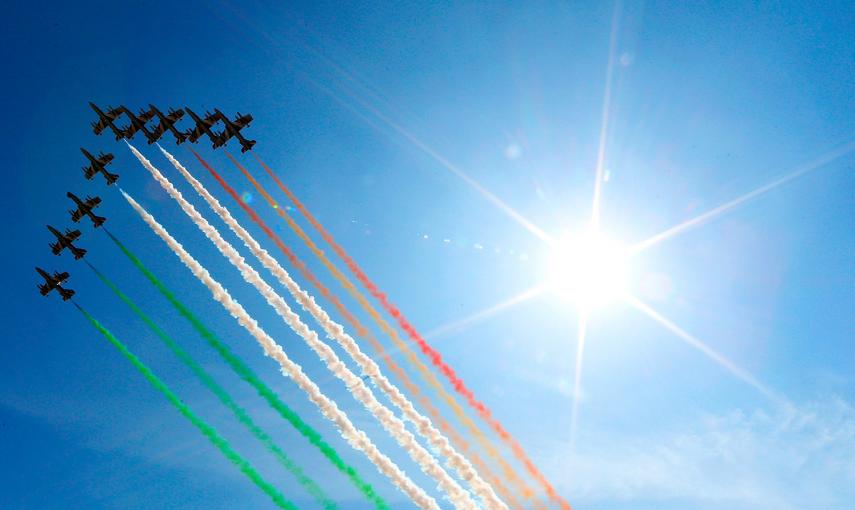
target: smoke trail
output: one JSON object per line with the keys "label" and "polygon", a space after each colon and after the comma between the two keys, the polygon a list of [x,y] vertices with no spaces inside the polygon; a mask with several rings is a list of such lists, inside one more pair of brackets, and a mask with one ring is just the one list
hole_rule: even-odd
{"label": "smoke trail", "polygon": [[552,500],[559,504],[564,510],[570,510],[570,505],[555,490],[526,454],[517,441],[507,432],[499,421],[493,417],[486,405],[476,399],[473,393],[446,363],[442,359],[440,353],[427,343],[399,310],[389,301],[387,297],[367,276],[356,263],[320,223],[282,182],[270,168],[256,155],[258,161],[282,190],[331,247],[347,266],[350,271],[391,316],[395,318],[400,326],[430,360],[433,365],[443,374],[453,387],[510,448],[516,457],[522,462],[529,474],[537,480]]}
{"label": "smoke trail", "polygon": [[[392,358],[389,353],[376,338],[342,303],[306,266],[282,241],[251,208],[242,201],[237,201],[241,206],[277,246],[288,259],[318,290],[322,296],[332,302],[335,308],[356,331],[359,336],[368,340],[378,355],[406,388],[428,412],[433,420],[459,450],[468,454],[470,460],[478,472],[487,477],[503,499],[512,507],[519,509],[520,505],[504,485],[503,480],[491,472],[489,468],[475,451],[470,451],[467,443],[450,425],[442,416],[437,408],[408,375]],[[433,374],[397,336],[396,331],[388,324],[355,287],[329,260],[325,255],[291,218],[282,210],[270,195],[243,166],[226,153],[236,166],[280,216],[287,222],[336,278],[372,317],[385,332],[390,334],[407,356],[410,362],[417,366],[430,385],[443,396],[461,421],[467,424],[481,442],[488,441],[486,437],[445,390]],[[200,161],[235,199],[236,196],[232,190],[200,156],[196,154]],[[487,442],[488,449],[505,468],[512,469],[501,458],[493,447]]]}
{"label": "smoke trail", "polygon": [[[428,355],[431,361],[451,382],[453,386],[503,440],[510,445],[514,454],[538,480],[554,498],[558,498],[565,509],[569,509],[569,505],[551,490],[551,486],[528,458],[517,443],[491,415],[489,409],[475,399],[472,393],[442,360],[438,352],[434,351],[386,297],[362,271],[356,263],[332,237],[320,223],[285,185],[271,169],[254,153],[257,160],[278,186],[288,197],[344,262],[351,272],[380,303],[386,311],[395,318],[411,339],[415,341],[424,353],[433,353]],[[506,463],[478,427],[463,411],[455,400],[442,387],[436,378],[399,337],[396,330],[391,327],[343,275],[330,263],[325,264],[337,278],[389,336],[397,346],[420,371],[423,376],[439,391],[448,405],[454,410],[456,415],[472,432],[489,455],[499,463],[503,472],[518,488],[527,499],[533,496],[533,491],[525,485],[510,465]],[[319,258],[326,259],[323,253],[291,218],[284,214],[280,213],[290,226],[310,247]]]}
{"label": "smoke trail", "polygon": [[139,372],[147,379],[149,383],[162,393],[173,406],[195,426],[196,426],[209,441],[220,450],[225,457],[236,466],[258,487],[269,496],[279,508],[290,510],[297,510],[293,504],[285,499],[279,491],[262,478],[252,465],[235,451],[226,439],[221,436],[215,429],[199,417],[162,381],[138,358],[108,330],[103,326],[80,305],[73,301],[74,305],[99,332],[130,361]]}
{"label": "smoke trail", "polygon": [[[473,434],[489,456],[497,462],[507,477],[527,499],[534,495],[514,470],[502,457],[487,437],[450,394],[445,389],[434,374],[400,338],[397,332],[380,314],[344,274],[327,258],[325,254],[290,216],[281,209],[275,201],[244,167],[231,158],[237,167],[274,209],[277,213],[304,242],[335,278],[371,317],[380,328],[391,338],[397,349],[403,352],[409,362],[415,366],[425,380],[447,403],[455,415]],[[504,486],[501,479],[492,474],[476,454],[472,451],[470,458],[480,472],[487,473],[497,490],[514,506],[519,506]],[[465,451],[467,447],[457,433],[450,433],[452,439],[459,438],[458,447]],[[440,426],[443,431],[452,430],[445,420],[439,417]],[[386,359],[391,359],[378,343],[375,348]],[[427,408],[434,411],[431,416],[438,418],[438,411],[431,405]],[[546,508],[538,501],[533,503],[539,508]],[[280,249],[288,250],[286,246],[280,245]],[[298,268],[303,264],[297,260]],[[285,255],[291,257],[289,250]]]}
{"label": "smoke trail", "polygon": [[[303,372],[301,367],[290,359],[283,350],[257,323],[238,302],[234,300],[222,285],[211,277],[208,271],[203,267],[146,211],[131,197],[122,190],[123,196],[151,229],[159,236],[202,283],[206,285],[214,298],[255,338],[266,354],[279,364],[284,375],[291,378],[307,395],[312,402],[316,404],[324,416],[335,424],[344,439],[354,448],[364,452],[368,458],[396,487],[413,500],[416,505],[423,509],[439,510],[438,504],[409,478],[397,465],[377,448],[364,432],[356,428],[344,412],[340,410],[336,404],[323,394],[318,386]],[[304,326],[300,333],[307,334],[308,328]]]}
{"label": "smoke trail", "polygon": [[[468,461],[457,452],[439,430],[435,428],[429,420],[418,412],[411,403],[381,372],[375,361],[362,352],[354,340],[298,285],[273,257],[268,254],[246,230],[242,228],[226,209],[173,157],[166,150],[160,149],[212,208],[228,225],[262,263],[289,291],[296,300],[317,320],[329,337],[335,339],[358,364],[362,369],[403,413],[405,417],[413,422],[420,434],[427,439],[431,446],[445,456],[449,464],[462,478],[468,482],[489,508],[508,508],[498,498],[489,485],[484,482]],[[236,193],[206,161],[193,151],[199,160],[229,194],[272,239],[279,240],[280,248],[285,246],[281,241],[254,211],[245,204]]]}
{"label": "smoke trail", "polygon": [[475,504],[468,493],[459,486],[455,480],[448,475],[433,456],[417,442],[415,438],[406,428],[403,422],[394,415],[390,410],[380,403],[362,379],[351,371],[338,357],[330,347],[319,339],[317,334],[301,321],[298,315],[293,312],[282,297],[278,295],[226,240],[198,212],[164,176],[141,154],[129,144],[132,151],[143,165],[179,205],[182,209],[205,234],[225,257],[239,270],[246,281],[255,287],[292,330],[299,334],[317,354],[335,376],[343,381],[353,396],[363,404],[427,475],[434,479],[438,485],[458,508],[475,508]]}
{"label": "smoke trail", "polygon": [[301,486],[308,492],[327,510],[334,510],[338,507],[333,501],[329,499],[320,487],[301,470],[273,440],[269,435],[256,424],[244,409],[240,407],[228,393],[182,348],[109,279],[87,260],[83,260],[102,282],[114,292],[149,328],[195,375],[235,416],[238,421],[247,428],[254,437],[262,443],[265,447],[292,475],[296,477]]}
{"label": "smoke trail", "polygon": [[315,447],[341,472],[346,475],[353,485],[370,501],[374,504],[377,510],[389,510],[388,505],[376,492],[371,485],[364,481],[354,468],[346,464],[335,449],[325,442],[319,432],[306,423],[280,399],[278,395],[268,386],[237,356],[180,301],[174,295],[140,260],[111,233],[105,228],[105,232],[122,252],[155,287],[192,326],[235,372],[242,379],[252,386],[261,397]]}
{"label": "smoke trail", "polygon": [[[280,208],[273,199],[248,172],[244,167],[233,160],[238,168],[289,226],[304,242],[335,278],[371,317],[384,333],[390,337],[397,349],[404,353],[408,361],[416,367],[423,378],[443,399],[449,406],[455,415],[470,431],[489,456],[497,462],[505,475],[527,499],[535,494],[504,459],[485,435],[452,396],[448,393],[432,371],[428,368],[399,336],[396,330],[388,323],[355,286],[326,256],[323,252],[291,217]],[[506,499],[513,500],[500,479],[492,475],[491,480]],[[481,472],[488,471],[474,451],[471,458]],[[385,358],[390,359],[381,346],[375,347]],[[443,419],[439,424],[446,423],[444,430],[452,430]],[[535,506],[543,508],[541,502],[534,502]]]}

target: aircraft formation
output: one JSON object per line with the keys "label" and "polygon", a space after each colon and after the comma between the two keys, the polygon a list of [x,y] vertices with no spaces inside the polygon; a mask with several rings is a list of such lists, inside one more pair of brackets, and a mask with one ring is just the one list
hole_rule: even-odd
{"label": "aircraft formation", "polygon": [[[67,192],[66,196],[73,202],[75,208],[68,211],[72,222],[77,223],[88,217],[96,229],[106,222],[106,217],[96,215],[93,210],[101,204],[101,198],[88,196],[83,200],[71,192]],[[71,253],[76,261],[85,256],[86,250],[73,244],[81,237],[81,231],[77,229],[67,229],[63,232],[48,224],[47,229],[55,237],[56,241],[49,244],[51,251],[54,255],[59,255],[65,250]],[[114,154],[99,152],[97,158],[84,148],[79,148],[90,164],[82,168],[86,179],[91,180],[99,173],[103,175],[108,186],[114,184],[118,179],[119,175],[108,172],[106,168],[114,159]],[[45,281],[37,286],[42,296],[48,296],[52,291],[56,290],[63,300],[68,300],[76,293],[72,290],[63,286],[70,276],[68,272],[62,272],[56,271],[52,274],[39,267],[34,268]]]}
{"label": "aircraft formation", "polygon": [[[523,482],[509,488],[490,470],[490,466],[472,453],[472,464],[461,454],[468,446],[430,399],[419,399],[431,418],[421,413],[405,393],[385,376],[373,358],[381,359],[414,396],[421,396],[418,385],[391,357],[366,326],[307,267],[236,189],[195,150],[188,151],[312,286],[377,353],[373,357],[325,310],[325,306],[294,281],[277,256],[271,255],[213,194],[163,146],[160,151],[207,205],[300,306],[301,312],[292,311],[284,296],[274,289],[220,232],[129,140],[139,132],[152,144],[171,132],[177,143],[194,143],[207,136],[215,149],[236,138],[246,152],[255,142],[244,139],[240,131],[252,121],[251,115],[238,115],[233,120],[217,108],[201,117],[189,109],[161,111],[152,105],[136,114],[125,107],[101,109],[90,103],[99,118],[91,126],[96,134],[110,131],[127,142],[128,150],[151,177],[241,276],[244,284],[254,287],[282,320],[318,356],[320,361],[419,467],[456,509],[522,510],[517,495],[532,499],[536,493]],[[234,156],[228,158],[333,277],[402,353],[401,358],[425,375],[444,403],[466,405],[484,421],[484,431],[471,424],[461,406],[456,413],[471,435],[477,435],[490,464],[500,465],[514,481],[526,476],[541,485],[545,496],[565,510],[570,508],[491,413],[383,293],[256,153],[252,156],[359,283],[358,288],[279,205],[266,188]],[[252,422],[246,412],[178,344],[95,267],[89,251],[80,245],[84,225],[91,222],[94,230],[100,229],[161,295],[180,313],[243,381],[253,386],[274,410],[322,453],[378,509],[390,507],[297,413],[291,410],[176,296],[105,225],[107,218],[98,215],[101,197],[68,191],[65,195],[73,206],[67,211],[73,225],[51,222],[46,227],[51,236],[49,246],[54,256],[69,255],[84,262],[146,325],[236,417],[290,471],[323,508],[335,508],[335,503]],[[440,509],[439,504],[400,469],[348,416],[260,325],[256,319],[163,226],[124,190],[120,190],[127,204],[218,302],[307,397],[347,444],[357,450],[420,509]],[[39,294],[46,297],[53,293],[72,304],[144,377],[214,445],[283,510],[295,508],[204,420],[195,413],[128,348],[78,302],[75,291],[66,286],[70,273],[36,267]],[[109,171],[116,157],[109,152],[79,148],[86,162],[82,175],[94,185],[116,185],[120,176]],[[304,312],[312,317],[330,342],[341,348],[332,349],[302,316]],[[503,456],[511,454],[527,473],[515,474]],[[194,122],[194,128],[182,131],[177,124],[185,115]],[[492,435],[509,447],[503,455],[490,443]],[[339,358],[341,352],[360,366],[357,372]],[[411,433],[404,420],[418,425]],[[417,350],[424,354],[424,362],[417,357]],[[382,392],[384,403],[373,392]]]}
{"label": "aircraft formation", "polygon": [[[178,145],[184,142],[197,143],[202,137],[207,136],[215,149],[224,146],[232,138],[238,139],[242,153],[252,149],[256,142],[245,138],[240,132],[253,121],[252,115],[237,113],[234,121],[215,107],[213,113],[206,111],[205,116],[201,117],[188,108],[170,109],[166,114],[151,104],[136,114],[125,106],[114,107],[110,106],[103,110],[90,101],[90,106],[99,118],[90,124],[94,133],[99,136],[108,129],[114,134],[116,140],[131,139],[139,132],[143,134],[149,144],[153,144],[167,133],[171,133]],[[108,186],[118,182],[119,175],[107,171],[115,156],[111,153],[99,152],[97,157],[81,146],[80,151],[88,161],[88,165],[82,168],[85,179],[92,180],[98,173],[103,176]],[[79,229],[67,229],[63,232],[50,225],[46,226],[56,240],[48,245],[55,256],[67,250],[77,261],[85,256],[86,250],[75,245],[82,233]],[[68,211],[72,222],[77,223],[86,217],[90,219],[95,228],[102,226],[107,219],[92,212],[101,204],[101,198],[88,196],[82,200],[70,191],[66,195],[74,204],[75,208]],[[40,267],[35,268],[45,282],[37,285],[41,295],[46,296],[55,289],[63,300],[68,300],[76,293],[63,285],[70,277],[69,273],[56,271],[52,274]],[[185,111],[194,122],[194,127],[185,131],[179,130],[175,125],[184,117]],[[124,116],[128,121],[128,125],[120,128],[116,123]],[[222,122],[222,132],[214,130]],[[149,127],[156,119],[156,125]]]}
{"label": "aircraft formation", "polygon": [[[257,142],[247,139],[241,134],[241,130],[249,125],[253,119],[252,115],[243,115],[238,112],[235,119],[231,119],[216,107],[213,113],[206,111],[205,116],[201,117],[188,108],[170,109],[166,115],[150,103],[148,110],[142,109],[137,115],[124,106],[114,107],[108,105],[106,112],[90,101],[89,105],[98,116],[98,120],[91,124],[94,134],[99,135],[109,127],[117,140],[132,139],[137,132],[141,132],[147,139],[148,144],[156,143],[167,131],[173,135],[177,144],[187,141],[195,143],[203,136],[207,136],[215,149],[225,145],[231,138],[236,138],[241,146],[241,152],[248,152]],[[185,111],[194,122],[194,127],[182,132],[174,126],[184,117]],[[122,115],[128,119],[129,123],[125,128],[117,127],[115,123]],[[147,125],[157,118],[157,125],[151,130]],[[214,128],[218,123],[222,123],[223,129],[217,133]]]}

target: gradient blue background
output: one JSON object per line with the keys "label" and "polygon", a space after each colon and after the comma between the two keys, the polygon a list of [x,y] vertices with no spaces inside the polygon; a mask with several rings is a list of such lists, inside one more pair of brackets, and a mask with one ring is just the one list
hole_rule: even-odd
{"label": "gradient blue background", "polygon": [[[213,108],[255,115],[247,134],[267,161],[423,332],[431,332],[543,282],[549,249],[386,122],[390,120],[459,167],[552,235],[585,223],[590,209],[613,12],[612,3],[550,2],[362,5],[355,3],[191,2],[117,4],[110,2],[7,7],[0,32],[4,121],[0,123],[4,208],[2,343],[0,374],[0,503],[3,508],[271,508],[271,503],[204,440],[68,303],[38,296],[33,265],[68,271],[78,298],[295,502],[310,509],[313,502],[82,263],[49,254],[47,224],[68,227],[66,191],[103,196],[107,225],[186,301],[399,509],[408,504],[361,455],[349,449],[325,420],[126,205],[115,188],[82,179],[80,147],[113,152],[121,186],[139,200],[202,262],[381,447],[434,496],[440,497],[409,460],[232,269],[118,142],[91,134],[88,103]],[[575,309],[547,294],[430,340],[516,437],[555,486],[577,509],[850,508],[855,500],[855,266],[855,158],[851,153],[691,231],[657,245],[632,261],[630,289],[638,296],[785,397],[788,405],[773,403],[644,315],[617,302],[590,317],[575,449],[569,441],[577,321]],[[851,2],[649,2],[624,2],[619,13],[603,198],[603,229],[629,245],[761,186],[855,139],[855,9]],[[350,485],[228,370],[100,232],[83,223],[81,243],[89,259],[169,329],[345,508],[367,507]],[[134,142],[230,240],[238,244],[165,160],[137,137]],[[252,203],[332,289],[335,283],[258,197]],[[165,143],[228,206],[234,206],[186,150]],[[221,153],[197,145],[240,191],[250,189]],[[271,251],[275,249],[247,219],[244,223]],[[249,156],[241,159],[263,175]]]}

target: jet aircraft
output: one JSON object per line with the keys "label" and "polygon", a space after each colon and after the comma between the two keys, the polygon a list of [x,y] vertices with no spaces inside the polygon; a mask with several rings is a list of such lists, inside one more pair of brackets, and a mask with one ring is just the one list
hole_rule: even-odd
{"label": "jet aircraft", "polygon": [[158,140],[167,130],[173,134],[176,140],[176,144],[180,144],[186,140],[186,135],[175,128],[175,123],[179,121],[184,115],[184,111],[181,109],[175,110],[170,108],[168,115],[165,115],[153,105],[149,104],[150,112],[153,112],[158,118],[160,122],[151,134]]}
{"label": "jet aircraft", "polygon": [[154,136],[148,129],[146,125],[156,114],[152,111],[141,110],[137,116],[127,108],[123,106],[120,108],[130,121],[129,126],[123,130],[123,136],[127,139],[132,139],[136,132],[141,131],[146,137],[149,144],[154,143],[158,138],[158,136]]}
{"label": "jet aircraft", "polygon": [[209,138],[213,143],[213,149],[222,146],[225,142],[224,135],[213,132],[210,128],[217,123],[217,116],[206,111],[206,115],[203,120],[191,110],[185,107],[186,111],[194,121],[196,123],[196,127],[186,132],[187,139],[192,143],[196,143],[201,136],[207,134]]}
{"label": "jet aircraft", "polygon": [[101,199],[98,197],[94,197],[94,198],[87,196],[85,201],[80,200],[77,196],[70,192],[67,192],[67,197],[74,201],[77,207],[76,210],[69,210],[72,221],[76,223],[85,216],[88,216],[92,221],[95,228],[99,227],[106,221],[105,217],[98,216],[93,213],[93,209],[97,207],[101,203]]}
{"label": "jet aircraft", "polygon": [[45,282],[44,284],[36,284],[42,296],[47,296],[52,290],[56,289],[64,301],[69,299],[75,294],[74,290],[64,288],[62,285],[70,276],[68,272],[55,272],[51,275],[43,269],[36,267],[36,271],[44,278]]}
{"label": "jet aircraft", "polygon": [[106,113],[104,112],[92,102],[89,102],[90,107],[96,112],[99,117],[98,121],[92,123],[93,131],[96,135],[100,135],[103,130],[108,127],[112,130],[117,140],[124,138],[124,132],[117,127],[113,122],[121,115],[123,107],[115,108],[108,106]]}
{"label": "jet aircraft", "polygon": [[245,153],[255,145],[256,140],[247,140],[240,134],[240,130],[248,126],[254,118],[250,115],[241,115],[238,111],[237,118],[233,121],[231,120],[218,109],[215,109],[215,116],[219,118],[224,124],[224,131],[222,135],[224,143],[232,137],[236,137],[239,141],[242,147],[241,152]]}
{"label": "jet aircraft", "polygon": [[119,175],[110,173],[106,170],[106,166],[110,164],[115,157],[110,153],[104,154],[102,151],[97,158],[83,148],[80,148],[81,152],[85,155],[90,162],[89,167],[83,167],[84,174],[87,180],[91,180],[96,173],[102,173],[105,177],[108,185],[112,184],[118,180]]}
{"label": "jet aircraft", "polygon": [[51,226],[47,224],[47,227],[52,234],[57,238],[57,242],[49,244],[53,254],[58,255],[66,248],[72,253],[75,259],[80,259],[86,254],[86,250],[73,245],[73,241],[79,238],[82,233],[78,230],[73,230],[66,229],[64,235]]}

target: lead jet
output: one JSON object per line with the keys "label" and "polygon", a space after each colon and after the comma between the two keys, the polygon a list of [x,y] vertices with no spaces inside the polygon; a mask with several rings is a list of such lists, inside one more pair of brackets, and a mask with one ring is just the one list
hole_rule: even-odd
{"label": "lead jet", "polygon": [[160,138],[167,130],[173,134],[176,140],[176,144],[180,144],[186,140],[186,135],[175,128],[175,123],[179,121],[184,115],[184,111],[181,109],[175,110],[170,108],[168,115],[165,115],[153,105],[149,104],[150,109],[159,119],[159,123],[152,133],[156,138]]}
{"label": "lead jet", "polygon": [[240,130],[248,126],[254,118],[250,115],[241,115],[238,111],[237,118],[233,121],[219,110],[215,108],[215,115],[224,123],[224,132],[222,136],[224,137],[224,142],[232,137],[236,137],[239,141],[242,147],[241,152],[244,153],[251,149],[255,144],[256,140],[247,140],[240,134]]}
{"label": "lead jet", "polygon": [[109,153],[105,154],[102,151],[97,158],[83,148],[80,148],[81,152],[85,155],[90,162],[89,167],[83,167],[84,175],[87,180],[91,180],[96,173],[102,173],[105,177],[108,185],[115,183],[118,179],[119,175],[110,173],[106,170],[106,166],[110,164],[114,158],[113,154]]}
{"label": "lead jet", "polygon": [[188,108],[184,108],[196,124],[196,127],[186,132],[187,139],[192,143],[196,143],[201,136],[206,134],[212,142],[212,145],[215,149],[225,144],[226,139],[223,134],[218,134],[212,131],[211,127],[217,123],[217,116],[208,112],[207,111],[204,119],[201,118]]}
{"label": "lead jet", "polygon": [[46,296],[53,290],[57,290],[64,301],[68,300],[75,294],[74,290],[64,288],[62,285],[70,276],[68,272],[64,272],[62,273],[56,272],[52,275],[38,267],[35,267],[36,271],[45,279],[45,284],[36,284],[39,290],[41,295]]}
{"label": "lead jet", "polygon": [[50,225],[46,225],[49,230],[57,239],[57,243],[50,243],[50,246],[54,255],[59,255],[66,247],[72,253],[75,259],[80,259],[86,254],[86,250],[73,245],[73,241],[79,238],[82,233],[78,230],[72,231],[68,229],[62,234]]}
{"label": "lead jet", "polygon": [[136,115],[128,109],[124,107],[121,107],[122,112],[127,116],[130,121],[129,126],[123,130],[123,136],[127,139],[132,139],[135,134],[140,131],[145,135],[149,144],[154,143],[159,137],[150,132],[146,126],[147,123],[154,117],[155,113],[152,111],[141,110],[139,114]]}
{"label": "lead jet", "polygon": [[74,201],[77,207],[76,210],[69,210],[72,221],[76,223],[85,216],[88,216],[93,222],[95,228],[99,227],[106,221],[105,217],[98,216],[93,213],[93,209],[97,207],[101,203],[101,199],[98,197],[86,197],[85,201],[80,200],[77,196],[70,192],[67,192],[67,197]]}
{"label": "lead jet", "polygon": [[93,131],[96,135],[100,135],[103,130],[108,127],[115,133],[116,140],[121,140],[124,136],[124,132],[115,126],[114,122],[122,113],[124,107],[114,108],[112,106],[108,106],[106,114],[93,103],[89,102],[90,107],[96,112],[99,117],[98,121],[92,123]]}

